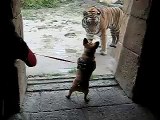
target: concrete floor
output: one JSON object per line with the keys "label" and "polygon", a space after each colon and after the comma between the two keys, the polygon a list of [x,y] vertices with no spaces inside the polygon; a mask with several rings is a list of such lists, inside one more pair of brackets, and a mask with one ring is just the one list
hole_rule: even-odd
{"label": "concrete floor", "polygon": [[74,92],[71,97],[71,99],[68,99],[64,96],[67,95],[70,87],[71,87],[71,83],[74,77],[65,79],[64,78],[60,79],[29,79],[28,86],[26,94],[22,108],[22,110],[27,119],[28,120],[155,120],[151,113],[146,109],[132,102],[132,100],[127,97],[114,79],[114,76],[110,75],[105,77],[93,78],[90,82],[90,91],[88,96],[90,99],[89,103],[85,103],[83,98],[83,94],[79,92]]}

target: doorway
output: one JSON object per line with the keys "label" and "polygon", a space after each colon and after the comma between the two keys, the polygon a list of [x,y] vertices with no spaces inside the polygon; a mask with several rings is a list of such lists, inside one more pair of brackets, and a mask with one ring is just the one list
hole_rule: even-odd
{"label": "doorway", "polygon": [[[66,4],[64,3],[58,7],[53,8],[33,9],[32,10],[28,9],[22,9],[23,25],[24,35],[24,39],[37,55],[37,66],[33,68],[26,68],[26,73],[29,78],[38,77],[55,77],[74,76],[76,71],[76,66],[77,68],[76,62],[83,52],[83,46],[82,42],[84,37],[86,37],[86,33],[83,27],[82,28],[82,23],[83,11],[89,6],[95,5],[101,7],[105,6],[107,5],[94,1],[73,1]],[[108,54],[104,56],[100,55],[100,47],[96,52],[96,57],[97,67],[93,74],[95,76],[114,75],[116,68],[117,62],[114,58],[112,54],[113,54],[114,48],[108,47],[111,42],[112,38],[108,29],[107,33],[107,37],[108,41],[107,46]],[[62,59],[72,61],[70,62],[66,62],[55,59],[48,58],[43,56],[43,55]],[[97,41],[101,41],[99,37],[95,36]]]}

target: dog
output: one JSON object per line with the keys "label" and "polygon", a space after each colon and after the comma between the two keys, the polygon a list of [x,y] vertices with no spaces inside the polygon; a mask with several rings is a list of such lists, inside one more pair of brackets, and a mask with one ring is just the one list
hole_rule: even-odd
{"label": "dog", "polygon": [[84,98],[85,102],[89,102],[89,98],[87,98],[87,96],[89,92],[89,81],[93,71],[96,69],[95,52],[99,45],[99,41],[98,41],[94,43],[90,42],[85,38],[83,40],[84,51],[81,57],[78,58],[77,63],[77,68],[76,77],[73,81],[72,85],[67,96],[66,96],[69,100],[71,95],[74,91],[76,91],[83,92],[84,94]]}

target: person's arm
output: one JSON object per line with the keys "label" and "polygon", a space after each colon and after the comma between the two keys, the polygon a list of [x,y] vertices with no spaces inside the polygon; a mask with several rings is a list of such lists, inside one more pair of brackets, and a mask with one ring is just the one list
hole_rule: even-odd
{"label": "person's arm", "polygon": [[15,27],[12,21],[11,21],[10,25],[10,29],[9,34],[10,32],[10,41],[12,41],[12,47],[14,50],[14,54],[16,59],[20,59],[25,62],[25,63],[28,67],[32,67],[36,66],[37,62],[36,56],[35,55],[32,51],[28,46],[26,42],[24,41],[22,37],[19,36],[15,30]]}
{"label": "person's arm", "polygon": [[18,35],[15,31],[14,39],[16,40],[14,40],[15,44],[14,42],[16,53],[17,59],[20,59],[25,62],[25,63],[28,67],[32,67],[36,66],[37,62],[36,56],[35,55],[32,51],[28,46],[26,42],[19,36]]}

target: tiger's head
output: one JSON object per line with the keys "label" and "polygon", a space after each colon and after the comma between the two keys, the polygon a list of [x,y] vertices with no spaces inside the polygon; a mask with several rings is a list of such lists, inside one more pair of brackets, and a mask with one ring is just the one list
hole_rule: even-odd
{"label": "tiger's head", "polygon": [[89,34],[97,34],[99,30],[100,21],[100,17],[101,11],[94,6],[91,7],[83,12],[83,16],[82,23],[83,28],[85,28],[86,32]]}

